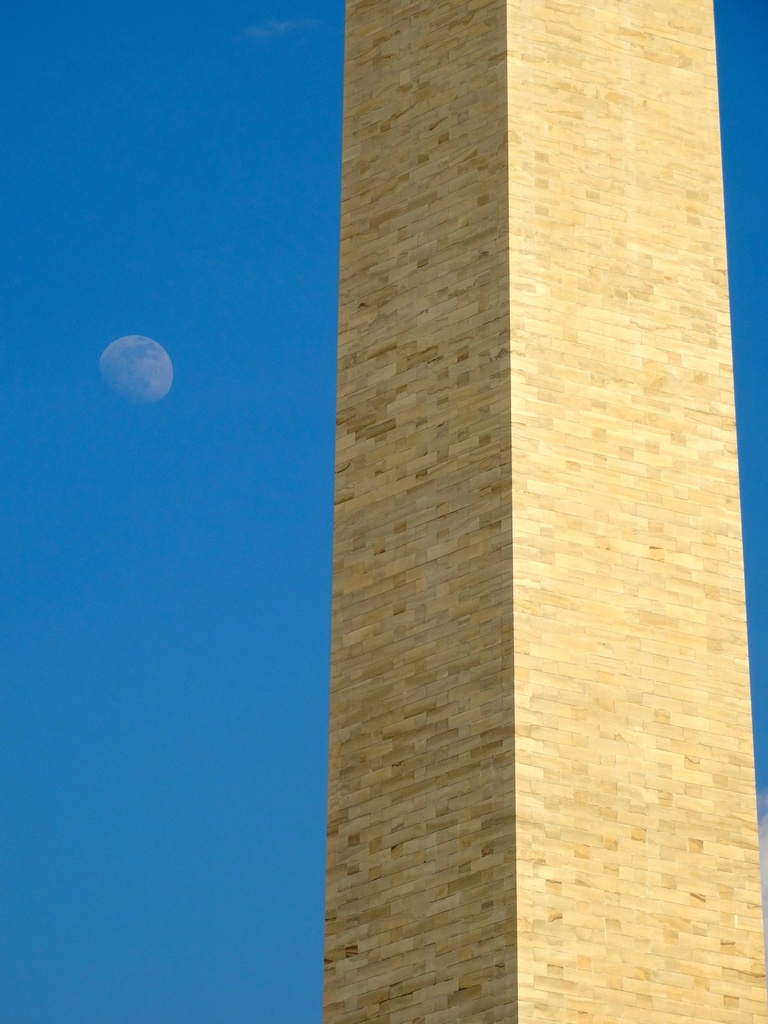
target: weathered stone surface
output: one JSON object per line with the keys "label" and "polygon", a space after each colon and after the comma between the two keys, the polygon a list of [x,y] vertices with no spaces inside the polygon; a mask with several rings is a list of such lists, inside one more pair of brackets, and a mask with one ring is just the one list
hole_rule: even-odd
{"label": "weathered stone surface", "polygon": [[597,0],[348,0],[340,320],[326,956],[326,1024],[428,1024],[766,1022],[766,1012],[713,27],[711,0]]}

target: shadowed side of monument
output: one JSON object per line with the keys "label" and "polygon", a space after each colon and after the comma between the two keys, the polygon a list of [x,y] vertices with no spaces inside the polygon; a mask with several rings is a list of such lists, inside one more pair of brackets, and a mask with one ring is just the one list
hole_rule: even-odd
{"label": "shadowed side of monument", "polygon": [[343,185],[326,959],[326,1021],[341,1024],[363,1021],[508,1021],[516,1020],[511,529],[505,3],[353,0],[348,4]]}

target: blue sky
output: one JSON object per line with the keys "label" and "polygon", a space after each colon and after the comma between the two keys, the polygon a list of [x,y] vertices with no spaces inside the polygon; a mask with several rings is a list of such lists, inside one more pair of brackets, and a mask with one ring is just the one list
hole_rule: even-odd
{"label": "blue sky", "polygon": [[[23,3],[6,0],[0,38],[0,117],[0,214],[6,283],[0,303],[0,744],[0,1007],[11,1024],[301,1024],[320,1021],[343,23],[342,1],[276,3],[198,0]],[[768,7],[757,0],[717,0],[724,146],[759,785],[768,788],[768,547],[763,522],[768,490],[767,418],[768,230]],[[165,345],[174,362],[175,386],[157,405],[132,406],[106,388],[97,371],[102,348],[126,333],[149,335]]]}

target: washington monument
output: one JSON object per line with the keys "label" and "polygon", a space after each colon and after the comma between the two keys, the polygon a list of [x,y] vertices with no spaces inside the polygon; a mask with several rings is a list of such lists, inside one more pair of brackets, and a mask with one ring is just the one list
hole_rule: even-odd
{"label": "washington monument", "polygon": [[347,0],[324,1024],[670,1024],[766,1024],[766,1002],[712,0]]}

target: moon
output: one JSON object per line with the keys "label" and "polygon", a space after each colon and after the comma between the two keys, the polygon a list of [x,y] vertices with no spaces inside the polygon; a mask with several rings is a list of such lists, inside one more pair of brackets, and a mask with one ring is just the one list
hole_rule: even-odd
{"label": "moon", "polygon": [[108,345],[101,355],[99,366],[104,380],[117,393],[135,403],[143,404],[156,402],[164,398],[170,390],[173,379],[173,367],[170,357],[162,345],[150,338],[137,335],[129,335],[119,338]]}

